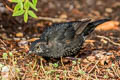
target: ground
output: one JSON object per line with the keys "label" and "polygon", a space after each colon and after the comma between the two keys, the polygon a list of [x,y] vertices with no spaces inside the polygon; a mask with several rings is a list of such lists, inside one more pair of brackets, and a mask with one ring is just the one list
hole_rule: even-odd
{"label": "ground", "polygon": [[[28,23],[24,23],[23,18],[22,16],[18,17],[12,17],[12,12],[8,10],[7,11],[5,7],[5,3],[4,6],[1,1],[0,5],[0,73],[0,79],[10,80],[60,80],[94,80],[92,79],[101,80],[110,80],[114,79],[115,80],[120,79],[120,50],[119,52],[120,46],[120,25],[119,27],[120,20],[120,16],[119,12],[120,6],[120,1],[118,0],[39,0],[37,5],[38,11],[36,13],[39,18],[40,19],[36,19],[30,18],[29,19]],[[89,37],[85,42],[80,52],[76,55],[76,59],[63,58],[59,59],[51,59],[47,60],[39,56],[33,55],[28,55],[27,52],[29,49],[30,43],[40,36],[43,31],[45,27],[50,25],[53,23],[61,22],[79,20],[84,18],[90,18],[93,20],[95,20],[103,18],[111,18],[112,21],[109,22],[97,27],[96,29]],[[13,9],[14,5],[9,2],[5,2],[9,7]]]}

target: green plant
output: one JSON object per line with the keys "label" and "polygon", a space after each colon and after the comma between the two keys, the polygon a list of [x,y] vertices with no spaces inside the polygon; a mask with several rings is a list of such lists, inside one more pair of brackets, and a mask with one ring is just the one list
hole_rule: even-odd
{"label": "green plant", "polygon": [[104,75],[104,78],[107,79],[110,77],[108,75]]}
{"label": "green plant", "polygon": [[9,52],[9,56],[11,56],[12,58],[13,54],[12,52],[11,52]]}
{"label": "green plant", "polygon": [[83,75],[86,73],[82,70],[79,70],[79,72],[82,76]]}
{"label": "green plant", "polygon": [[53,66],[53,67],[57,68],[59,66],[58,63],[54,63]]}
{"label": "green plant", "polygon": [[8,58],[8,54],[7,53],[3,53],[2,57],[3,59],[7,59]]}
{"label": "green plant", "polygon": [[76,61],[72,61],[72,64],[75,65],[77,64]]}
{"label": "green plant", "polygon": [[0,70],[4,65],[0,63]]}
{"label": "green plant", "polygon": [[27,0],[12,0],[13,3],[16,3],[15,8],[14,6],[13,16],[19,16],[24,15],[24,21],[27,22],[28,20],[28,15],[34,18],[37,18],[36,14],[30,9],[32,9],[36,11],[38,11],[36,7],[37,1],[38,0],[31,0],[33,1]]}

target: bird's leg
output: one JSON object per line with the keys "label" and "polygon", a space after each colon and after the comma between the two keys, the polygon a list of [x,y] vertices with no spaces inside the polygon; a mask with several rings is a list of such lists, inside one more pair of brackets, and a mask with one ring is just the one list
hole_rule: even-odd
{"label": "bird's leg", "polygon": [[61,61],[62,66],[64,66],[62,57],[61,58],[60,57]]}

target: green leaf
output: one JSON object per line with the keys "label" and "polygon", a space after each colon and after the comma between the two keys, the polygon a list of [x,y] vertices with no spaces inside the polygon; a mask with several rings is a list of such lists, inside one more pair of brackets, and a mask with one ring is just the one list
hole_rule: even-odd
{"label": "green leaf", "polygon": [[24,21],[27,22],[28,20],[28,11],[25,11],[24,17]]}
{"label": "green leaf", "polygon": [[36,18],[37,18],[36,14],[31,10],[29,10],[28,13],[31,17]]}
{"label": "green leaf", "polygon": [[25,11],[24,10],[20,10],[15,12],[14,12],[12,16],[18,16],[22,15]]}
{"label": "green leaf", "polygon": [[17,4],[16,5],[14,9],[14,12],[18,11],[21,7],[21,4],[19,3]]}
{"label": "green leaf", "polygon": [[22,0],[23,3],[25,0]]}
{"label": "green leaf", "polygon": [[32,0],[33,5],[36,7],[37,1],[38,0]]}
{"label": "green leaf", "polygon": [[19,2],[20,4],[21,9],[23,9],[23,2]]}
{"label": "green leaf", "polygon": [[18,0],[12,0],[12,2],[17,3],[20,1]]}
{"label": "green leaf", "polygon": [[22,2],[22,0],[17,0],[20,2]]}
{"label": "green leaf", "polygon": [[36,7],[37,6],[34,6],[29,0],[28,4],[29,2],[30,7],[36,11],[38,11]]}
{"label": "green leaf", "polygon": [[30,1],[26,0],[24,4],[24,9],[29,10],[30,4],[29,6],[29,2]]}

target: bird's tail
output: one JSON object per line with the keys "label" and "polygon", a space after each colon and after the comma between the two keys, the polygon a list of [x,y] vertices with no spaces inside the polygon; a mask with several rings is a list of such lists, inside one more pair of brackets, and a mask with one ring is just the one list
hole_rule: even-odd
{"label": "bird's tail", "polygon": [[99,25],[105,22],[110,21],[110,19],[103,19],[95,21],[89,23],[82,32],[81,34],[84,36],[86,36],[90,33]]}

